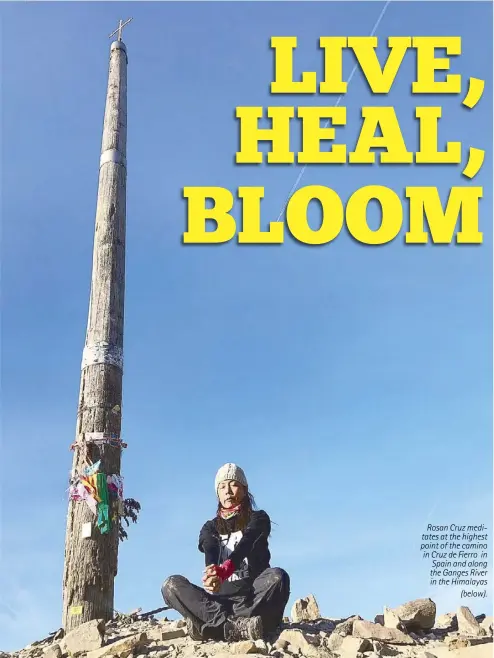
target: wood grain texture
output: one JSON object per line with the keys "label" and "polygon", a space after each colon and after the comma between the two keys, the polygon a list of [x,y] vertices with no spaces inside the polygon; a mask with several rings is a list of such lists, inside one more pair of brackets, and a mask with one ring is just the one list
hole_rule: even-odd
{"label": "wood grain texture", "polygon": [[[96,215],[91,289],[86,340],[86,347],[101,341],[123,349],[124,319],[126,200],[126,169],[124,165],[109,160],[100,166]],[[84,502],[70,501],[67,520],[63,585],[63,627],[66,633],[81,623],[94,619],[112,619],[114,607],[114,579],[117,573],[118,553],[118,527],[116,521],[107,535],[101,535],[91,512]],[[86,432],[104,432],[121,434],[122,372],[117,366],[106,364],[93,364],[82,369],[75,441],[81,440]],[[116,148],[125,163],[127,130],[127,57],[125,49],[111,47],[108,85],[101,152]],[[101,471],[107,474],[120,474],[121,448],[108,445],[90,445],[89,455],[93,462],[101,459]],[[84,454],[76,447],[72,468],[78,471],[84,466]],[[93,523],[91,538],[82,539],[82,525],[87,522]],[[82,606],[82,614],[71,614],[72,606]]]}

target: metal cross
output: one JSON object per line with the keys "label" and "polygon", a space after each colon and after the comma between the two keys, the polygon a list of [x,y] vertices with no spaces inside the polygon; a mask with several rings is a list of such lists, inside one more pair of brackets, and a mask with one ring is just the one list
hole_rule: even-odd
{"label": "metal cross", "polygon": [[123,27],[124,27],[134,19],[130,18],[125,22],[123,24],[122,20],[119,21],[119,25],[117,29],[109,35],[109,38],[113,37],[114,35],[118,33],[118,41],[122,41],[122,31]]}

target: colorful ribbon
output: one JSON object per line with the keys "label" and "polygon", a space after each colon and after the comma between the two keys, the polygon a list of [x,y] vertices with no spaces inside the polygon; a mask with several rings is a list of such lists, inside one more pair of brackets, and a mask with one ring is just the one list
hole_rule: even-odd
{"label": "colorful ribbon", "polygon": [[96,475],[97,489],[101,501],[98,505],[98,515],[97,524],[101,534],[107,534],[111,527],[111,521],[109,515],[109,498],[107,482],[107,476],[103,473],[99,473]]}
{"label": "colorful ribbon", "polygon": [[[85,501],[93,514],[97,516],[97,524],[101,534],[107,534],[111,528],[111,521],[117,522],[119,515],[123,515],[124,510],[123,499],[123,477],[117,474],[107,475],[98,471],[101,464],[101,460],[88,467],[85,467],[79,477],[71,478],[69,493],[71,499],[77,501]],[[109,495],[113,496],[113,505]]]}

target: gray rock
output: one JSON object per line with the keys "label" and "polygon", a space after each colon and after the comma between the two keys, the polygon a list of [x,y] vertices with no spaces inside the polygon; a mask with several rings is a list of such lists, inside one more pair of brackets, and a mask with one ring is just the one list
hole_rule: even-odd
{"label": "gray rock", "polygon": [[402,622],[407,630],[429,630],[434,627],[436,612],[436,604],[429,598],[410,601],[394,609],[395,613]]}
{"label": "gray rock", "polygon": [[352,633],[354,637],[358,637],[371,640],[377,640],[386,643],[401,645],[410,645],[414,644],[414,640],[409,636],[397,629],[393,629],[384,627],[379,624],[375,624],[371,622],[362,620],[356,620],[353,625],[353,629]]}
{"label": "gray rock", "polygon": [[362,620],[361,616],[355,615],[336,625],[334,632],[342,636],[350,635],[352,634],[354,622],[358,620]]}
{"label": "gray rock", "polygon": [[313,657],[319,657],[320,654],[318,648],[320,643],[319,638],[305,633],[300,630],[290,630],[283,630],[279,637],[279,640],[288,642],[290,646],[290,650],[294,649],[300,651],[304,656]]}
{"label": "gray rock", "polygon": [[291,620],[294,622],[310,621],[319,619],[321,615],[319,609],[317,602],[314,596],[311,594],[304,598],[296,600],[291,611]]}
{"label": "gray rock", "polygon": [[391,609],[387,607],[384,607],[384,626],[387,628],[397,629],[405,631],[405,627],[396,613]]}
{"label": "gray rock", "polygon": [[186,636],[187,634],[186,628],[181,627],[181,628],[162,630],[161,635],[161,640],[169,640],[181,638]]}
{"label": "gray rock", "polygon": [[479,623],[475,618],[469,608],[465,606],[459,607],[457,612],[458,630],[461,635],[467,635],[477,637],[485,636],[487,633],[485,629],[481,627]]}
{"label": "gray rock", "polygon": [[280,638],[275,642],[274,646],[276,650],[286,651],[289,645],[289,642],[285,639]]}
{"label": "gray rock", "polygon": [[116,656],[119,658],[127,658],[132,654],[137,652],[136,650],[149,642],[146,633],[137,633],[118,640],[99,649],[87,653],[87,658],[103,658],[112,656]]}
{"label": "gray rock", "polygon": [[492,616],[486,616],[482,622],[480,624],[481,628],[485,630],[487,634],[492,636],[493,634],[493,627],[494,617]]}
{"label": "gray rock", "polygon": [[457,630],[458,627],[456,613],[447,613],[437,617],[434,627],[435,629],[450,630]]}
{"label": "gray rock", "polygon": [[339,649],[342,644],[344,639],[346,636],[342,635],[338,633],[334,632],[330,636],[325,642],[325,645],[329,651],[334,652],[339,652]]}
{"label": "gray rock", "polygon": [[425,642],[423,638],[417,634],[413,632],[409,632],[409,636],[418,644],[421,645]]}
{"label": "gray rock", "polygon": [[381,657],[396,656],[401,654],[400,650],[392,645],[380,642],[376,640],[372,641],[373,648],[375,653]]}
{"label": "gray rock", "polygon": [[249,640],[245,640],[247,641],[242,641],[231,644],[231,652],[235,654],[251,654],[257,652],[256,646],[254,642]]}
{"label": "gray rock", "polygon": [[[219,653],[214,653],[215,658],[231,658],[232,654],[228,652],[217,652]],[[257,654],[234,654],[240,657],[249,656],[249,658],[252,658],[252,656]]]}
{"label": "gray rock", "polygon": [[62,654],[62,651],[59,644],[55,643],[48,647],[43,653],[43,658],[61,658]]}
{"label": "gray rock", "polygon": [[338,650],[338,654],[349,655],[355,655],[367,651],[373,651],[373,645],[368,639],[350,636],[346,636],[342,638],[342,642]]}
{"label": "gray rock", "polygon": [[269,653],[268,648],[268,647],[265,641],[261,639],[257,640],[254,643],[256,651],[255,652],[262,655],[265,655]]}
{"label": "gray rock", "polygon": [[492,643],[492,637],[485,636],[481,637],[463,637],[459,636],[457,637],[447,638],[447,644],[450,651],[456,650],[476,645],[488,643]]}
{"label": "gray rock", "polygon": [[103,644],[105,629],[105,623],[103,619],[89,621],[82,624],[71,631],[60,641],[60,648],[63,655],[68,654],[71,656],[77,656],[101,648]]}

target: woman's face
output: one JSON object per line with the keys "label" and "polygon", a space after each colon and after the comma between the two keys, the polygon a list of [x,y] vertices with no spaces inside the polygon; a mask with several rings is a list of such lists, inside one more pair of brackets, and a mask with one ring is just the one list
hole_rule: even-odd
{"label": "woman's face", "polygon": [[242,502],[246,494],[245,486],[235,481],[222,481],[218,488],[218,497],[222,507],[228,509],[234,507]]}

